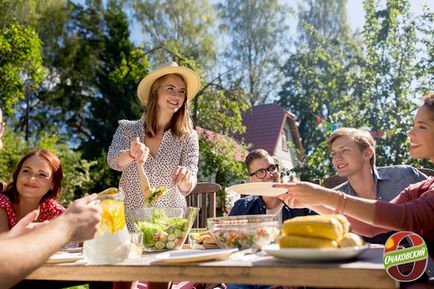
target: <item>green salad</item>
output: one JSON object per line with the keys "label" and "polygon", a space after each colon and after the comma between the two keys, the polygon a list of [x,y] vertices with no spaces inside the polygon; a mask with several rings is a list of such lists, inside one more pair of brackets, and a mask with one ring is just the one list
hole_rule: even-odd
{"label": "green salad", "polygon": [[168,217],[162,209],[154,208],[152,215],[146,218],[142,221],[136,221],[135,225],[138,230],[143,233],[143,241],[145,249],[154,251],[180,248],[183,244],[187,236],[189,228],[189,219],[178,217]]}
{"label": "green salad", "polygon": [[168,190],[166,187],[162,187],[160,188],[151,188],[151,196],[146,200],[146,204],[148,205],[150,204],[154,204],[158,202],[158,200],[168,192]]}

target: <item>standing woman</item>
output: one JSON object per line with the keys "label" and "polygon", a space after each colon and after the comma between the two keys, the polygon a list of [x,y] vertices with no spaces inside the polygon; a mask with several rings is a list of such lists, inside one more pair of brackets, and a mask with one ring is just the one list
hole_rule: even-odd
{"label": "standing woman", "polygon": [[18,221],[32,211],[37,210],[38,214],[36,221],[41,222],[51,219],[58,216],[63,213],[65,209],[56,201],[60,195],[63,173],[60,160],[55,154],[45,149],[39,149],[31,152],[24,156],[13,173],[11,182],[7,184],[6,188],[0,194],[0,232],[6,232],[16,225]]}
{"label": "standing woman", "polygon": [[185,196],[189,194],[196,184],[199,149],[197,132],[193,129],[188,109],[188,103],[197,93],[200,87],[200,80],[198,74],[189,68],[178,66],[174,61],[165,64],[148,74],[140,83],[137,90],[138,98],[145,107],[144,113],[141,119],[134,121],[120,120],[108,152],[108,162],[110,167],[116,170],[122,171],[119,187],[123,189],[125,196],[125,204],[127,209],[143,208],[145,202],[139,179],[138,170],[136,162],[143,165],[151,187],[161,187],[172,188],[152,206],[159,207],[186,207],[186,201]]}

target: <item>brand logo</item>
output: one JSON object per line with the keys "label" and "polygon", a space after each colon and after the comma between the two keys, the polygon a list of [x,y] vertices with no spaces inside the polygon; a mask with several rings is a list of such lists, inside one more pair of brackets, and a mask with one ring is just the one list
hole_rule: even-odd
{"label": "brand logo", "polygon": [[417,233],[403,231],[393,234],[386,242],[383,256],[385,269],[389,275],[389,276],[398,281],[403,282],[410,282],[415,280],[422,276],[426,270],[428,259],[428,249],[423,239]]}

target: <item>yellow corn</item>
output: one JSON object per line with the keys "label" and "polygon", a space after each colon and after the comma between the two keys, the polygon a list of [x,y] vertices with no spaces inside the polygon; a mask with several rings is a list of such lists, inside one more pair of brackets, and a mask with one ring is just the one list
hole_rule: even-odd
{"label": "yellow corn", "polygon": [[279,241],[279,244],[280,248],[337,248],[338,246],[337,242],[334,240],[313,237],[297,236],[282,236]]}
{"label": "yellow corn", "polygon": [[358,235],[354,233],[347,233],[338,243],[339,247],[348,247],[363,246],[365,243],[364,239]]}
{"label": "yellow corn", "polygon": [[339,241],[348,231],[335,215],[316,215],[314,216],[306,216],[298,217],[291,219],[285,221],[282,227],[282,232],[284,236],[302,236],[323,238],[331,240],[335,240]]}

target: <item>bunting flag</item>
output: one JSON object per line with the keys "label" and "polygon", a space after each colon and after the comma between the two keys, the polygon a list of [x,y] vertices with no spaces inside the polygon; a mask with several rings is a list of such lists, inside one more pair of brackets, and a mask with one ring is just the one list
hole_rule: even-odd
{"label": "bunting flag", "polygon": [[[365,128],[371,135],[374,139],[379,139],[384,137],[388,140],[392,138],[395,133],[395,129],[385,130],[387,131],[381,130],[375,131],[368,129],[370,128]],[[325,119],[318,115],[316,115],[316,121],[319,128],[326,129],[326,133],[335,131],[339,126],[330,122],[326,121]]]}

